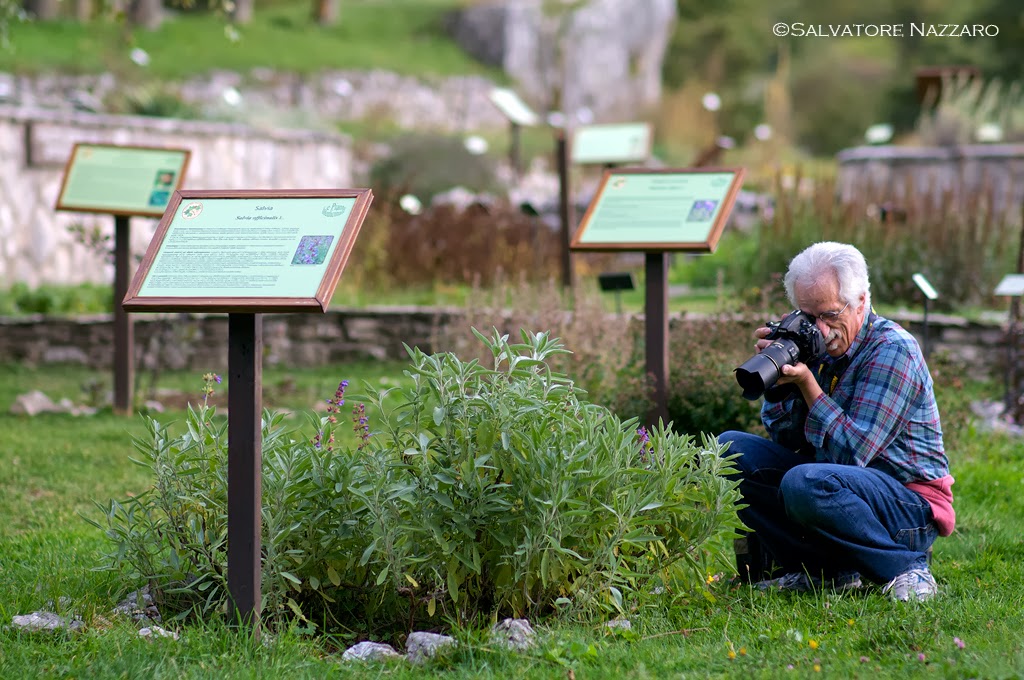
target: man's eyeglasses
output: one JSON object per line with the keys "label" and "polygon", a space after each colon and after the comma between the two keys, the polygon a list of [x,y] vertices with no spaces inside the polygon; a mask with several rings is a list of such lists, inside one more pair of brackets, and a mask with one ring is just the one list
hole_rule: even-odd
{"label": "man's eyeglasses", "polygon": [[823,321],[827,324],[830,324],[838,319],[845,311],[848,308],[849,304],[848,302],[840,311],[826,311],[816,315],[808,315],[813,320],[819,319]]}

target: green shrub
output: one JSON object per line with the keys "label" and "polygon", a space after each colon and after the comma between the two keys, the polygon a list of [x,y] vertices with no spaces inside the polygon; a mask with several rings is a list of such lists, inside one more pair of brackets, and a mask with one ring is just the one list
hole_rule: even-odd
{"label": "green shrub", "polygon": [[758,323],[747,318],[718,315],[695,320],[684,320],[671,329],[669,343],[670,365],[667,410],[675,431],[692,434],[708,433],[716,435],[728,430],[738,430],[764,433],[760,418],[760,401],[752,402],[744,399],[732,371],[754,354],[753,330]]}
{"label": "green shrub", "polygon": [[112,112],[133,115],[187,119],[198,119],[203,117],[199,108],[183,99],[178,89],[172,85],[157,81],[152,81],[120,91],[111,97],[108,105]]}
{"label": "green shrub", "polygon": [[375,164],[371,170],[370,183],[380,195],[397,197],[403,194],[413,194],[426,204],[436,195],[457,186],[463,187],[473,192],[495,192],[499,188],[493,160],[484,155],[474,155],[467,150],[462,137],[420,133],[401,137],[394,142],[389,156]]}
{"label": "green shrub", "polygon": [[736,281],[744,268],[757,257],[758,240],[751,235],[737,230],[732,230],[723,235],[714,253],[710,254],[679,254],[670,271],[670,283],[685,284],[695,288],[716,288],[720,283]]}
{"label": "green shrub", "polygon": [[[465,313],[469,326],[496,325],[513,334],[535,326],[550,328],[572,352],[553,357],[549,362],[586,391],[589,401],[608,407],[621,418],[645,418],[653,405],[653,378],[646,374],[644,325],[641,318],[616,316],[605,312],[599,294],[594,288],[577,285],[571,297],[561,289],[552,282],[534,285],[522,280],[516,286],[500,285],[486,292],[477,290],[467,301]],[[730,429],[761,431],[758,404],[744,400],[731,372],[753,353],[753,331],[760,318],[725,315],[681,318],[670,323],[668,409],[674,432],[685,434],[718,433]],[[474,351],[461,335],[436,338],[437,345],[453,348],[463,356]],[[757,303],[774,291],[768,287],[757,292]],[[477,353],[477,358],[484,361],[487,357]]]}
{"label": "green shrub", "polygon": [[799,112],[793,116],[795,140],[799,146],[815,156],[831,155],[844,148],[861,144],[865,132],[870,125],[878,120],[885,93],[881,84],[889,78],[892,70],[889,59],[852,55],[844,49],[841,41],[820,41],[813,46],[815,57],[795,61],[791,87],[792,102],[815,102],[814,106],[798,106]]}
{"label": "green shrub", "polygon": [[[417,619],[466,621],[482,615],[535,615],[563,611],[585,616],[621,614],[655,600],[658,587],[675,593],[705,588],[708,571],[732,568],[728,540],[739,526],[734,507],[739,492],[726,476],[732,465],[712,438],[700,442],[662,430],[648,432],[583,399],[571,380],[551,370],[546,361],[565,350],[546,334],[524,334],[521,344],[510,344],[505,337],[481,335],[493,368],[449,353],[430,355],[410,349],[412,387],[382,392],[371,390],[366,402],[382,419],[371,435],[363,403],[354,408],[355,445],[342,446],[337,416],[344,401],[344,382],[330,403],[328,416],[311,417],[312,433],[285,432],[280,416],[267,414],[263,424],[263,619],[273,624],[297,616],[313,620],[332,617],[347,627],[378,631],[406,629]],[[149,439],[135,442],[143,464],[154,470],[155,487],[138,497],[104,504],[101,525],[115,545],[110,563],[134,583],[146,581],[158,592],[158,600],[187,614],[190,606],[207,615],[226,607],[226,437],[205,403],[188,411],[187,431],[177,437],[149,418]]]}
{"label": "green shrub", "polygon": [[86,283],[72,286],[58,285],[43,285],[33,288],[22,282],[14,283],[7,291],[0,291],[0,314],[10,315],[33,314],[65,315],[70,314],[110,313],[113,306],[113,291],[110,285]]}
{"label": "green shrub", "polygon": [[[489,289],[474,287],[465,304],[466,327],[498,327],[514,335],[533,328],[543,327],[559,338],[570,351],[550,357],[548,362],[554,369],[571,377],[578,388],[584,390],[589,401],[608,407],[621,418],[645,417],[653,404],[651,383],[645,374],[643,326],[637,319],[608,314],[596,285],[578,284],[570,294],[552,280],[532,282],[523,277],[514,283],[500,275],[495,285]],[[452,327],[447,335],[435,339],[436,345],[485,362],[489,358],[479,345],[471,342],[465,333]]]}

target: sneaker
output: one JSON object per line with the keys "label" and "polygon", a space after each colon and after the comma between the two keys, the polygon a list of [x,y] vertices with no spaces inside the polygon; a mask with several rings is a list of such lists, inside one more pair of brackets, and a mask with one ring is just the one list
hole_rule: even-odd
{"label": "sneaker", "polygon": [[823,579],[817,576],[811,576],[804,572],[793,572],[776,579],[765,580],[754,584],[759,588],[763,590],[775,589],[792,592],[807,592],[823,590],[832,590],[838,592],[857,589],[863,585],[858,572],[844,572],[832,577]]}
{"label": "sneaker", "polygon": [[913,568],[904,573],[900,574],[882,588],[882,593],[888,593],[891,598],[896,601],[927,600],[937,594],[937,583],[926,566]]}

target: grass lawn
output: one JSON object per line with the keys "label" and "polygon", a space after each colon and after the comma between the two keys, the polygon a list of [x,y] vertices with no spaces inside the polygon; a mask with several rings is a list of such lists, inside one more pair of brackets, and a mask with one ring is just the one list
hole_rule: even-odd
{"label": "grass lawn", "polygon": [[[183,78],[219,69],[247,72],[256,67],[305,73],[334,69],[384,69],[404,74],[441,76],[480,73],[501,77],[472,59],[444,34],[441,24],[443,14],[461,4],[456,0],[390,0],[386,2],[340,0],[340,19],[334,27],[318,27],[310,21],[311,2],[285,2],[257,2],[251,24],[237,27],[238,40],[229,39],[223,16],[206,12],[170,13],[160,29],[127,31],[122,21],[112,17],[100,17],[85,25],[69,21],[11,23],[10,32],[11,49],[0,49],[0,70],[22,73],[99,73],[107,70],[140,77]],[[144,70],[128,60],[131,49],[143,48],[151,58]]]}
{"label": "grass lawn", "polygon": [[[455,630],[461,646],[450,656],[413,670],[403,662],[365,666],[338,663],[346,639],[303,636],[297,629],[278,635],[271,644],[255,644],[237,631],[215,624],[164,624],[182,634],[180,641],[139,639],[135,627],[108,615],[124,585],[111,573],[94,570],[106,545],[100,531],[85,523],[80,514],[96,517],[92,503],[143,491],[149,482],[143,469],[132,464],[130,436],[143,433],[141,417],[119,418],[105,412],[85,419],[53,414],[29,419],[7,413],[15,395],[36,388],[55,398],[80,399],[79,384],[103,376],[77,368],[0,366],[0,553],[0,677],[306,678],[339,677],[553,678],[778,677],[884,677],[1003,678],[1024,675],[1024,612],[1024,542],[1018,524],[1024,510],[1024,447],[1021,442],[973,431],[961,416],[970,396],[996,396],[997,387],[972,384],[938,395],[947,414],[947,441],[956,481],[958,528],[955,536],[936,542],[933,567],[942,595],[928,603],[892,604],[875,589],[840,595],[784,595],[731,586],[724,580],[712,584],[708,595],[681,596],[632,613],[633,633],[612,635],[599,625],[553,620],[533,622],[540,632],[540,644],[522,656],[493,648],[479,631]],[[293,371],[265,370],[266,385],[295,385],[275,393],[271,388],[264,405],[300,410],[329,397],[340,378],[352,379],[351,397],[366,379],[376,384],[401,381],[401,364],[364,364]],[[87,624],[80,633],[28,634],[7,628],[13,616],[45,609],[78,616]],[[199,393],[199,376],[172,373],[162,384]],[[180,412],[158,416],[162,421],[181,420]]]}

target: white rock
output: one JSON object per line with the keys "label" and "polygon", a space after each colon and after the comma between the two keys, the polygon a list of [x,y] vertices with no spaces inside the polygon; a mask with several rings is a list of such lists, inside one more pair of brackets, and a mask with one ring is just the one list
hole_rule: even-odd
{"label": "white rock", "polygon": [[130,593],[126,598],[116,605],[112,611],[116,615],[129,617],[138,622],[147,621],[161,622],[161,615],[147,585],[140,590]]}
{"label": "white rock", "polygon": [[390,658],[396,658],[401,656],[394,648],[387,644],[368,641],[363,641],[345,650],[342,655],[342,659],[346,661],[373,661]]}
{"label": "white rock", "polygon": [[616,630],[614,629],[628,630],[632,629],[631,621],[627,619],[615,619],[605,623],[604,626],[609,629]]}
{"label": "white rock", "polygon": [[14,403],[10,409],[11,414],[34,416],[46,412],[53,412],[59,410],[53,401],[42,392],[38,390],[33,390],[31,392],[17,396]]}
{"label": "white rock", "polygon": [[16,627],[28,631],[54,631],[64,629],[76,631],[83,627],[84,623],[76,619],[66,619],[52,612],[41,611],[25,615],[17,615],[12,618],[12,624]]}
{"label": "white rock", "polygon": [[153,626],[151,627],[145,627],[139,630],[139,636],[144,638],[161,637],[170,638],[174,640],[179,640],[179,634],[173,631],[169,631],[157,626]]}
{"label": "white rock", "polygon": [[407,659],[414,663],[419,663],[435,655],[439,649],[450,646],[454,646],[456,642],[453,637],[427,632],[414,632],[409,634],[406,644]]}
{"label": "white rock", "polygon": [[525,650],[531,648],[535,642],[535,633],[528,620],[507,618],[495,624],[491,630],[491,639],[494,644],[516,650]]}

